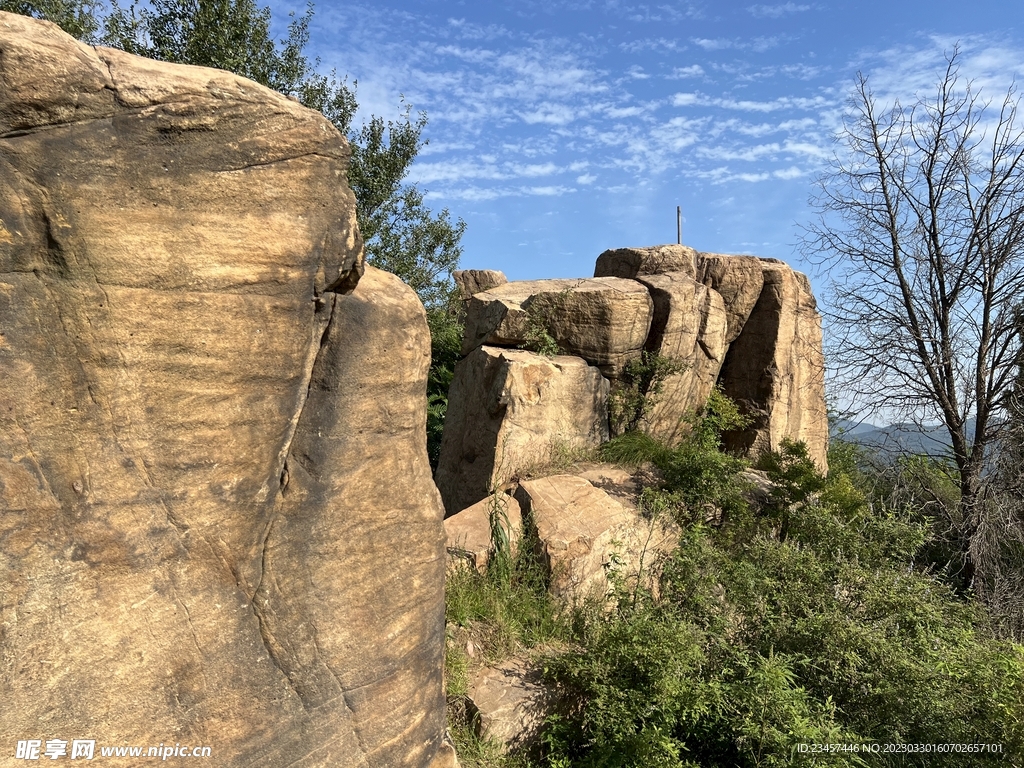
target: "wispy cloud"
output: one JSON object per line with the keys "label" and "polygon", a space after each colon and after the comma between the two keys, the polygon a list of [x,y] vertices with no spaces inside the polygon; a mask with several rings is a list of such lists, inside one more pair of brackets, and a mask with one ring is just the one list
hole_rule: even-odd
{"label": "wispy cloud", "polygon": [[693,38],[690,42],[707,51],[734,50],[749,50],[755,52],[763,52],[776,47],[782,42],[783,38],[779,36],[763,36],[744,40],[728,38]]}
{"label": "wispy cloud", "polygon": [[498,187],[464,187],[443,192],[429,191],[425,196],[427,200],[440,199],[447,200],[488,201],[502,198],[538,196],[545,197],[555,197],[576,192],[576,188],[558,185],[549,185],[547,186]]}
{"label": "wispy cloud", "polygon": [[663,38],[642,38],[625,42],[619,44],[619,48],[624,52],[634,54],[646,51],[669,52],[675,53],[680,52],[686,49],[686,45],[675,39]]}
{"label": "wispy cloud", "polygon": [[769,5],[760,4],[749,6],[746,10],[752,15],[759,18],[779,18],[796,13],[805,12],[812,9],[812,5],[801,5],[791,2],[787,2],[783,4]]}
{"label": "wispy cloud", "polygon": [[705,70],[699,64],[696,64],[685,67],[678,67],[674,68],[669,76],[669,79],[682,79],[700,77],[705,76]]}
{"label": "wispy cloud", "polygon": [[779,111],[820,109],[833,103],[833,100],[823,96],[805,97],[797,97],[785,96],[766,101],[743,99],[737,99],[729,97],[711,97],[701,93],[685,92],[675,93],[671,98],[671,105],[678,107],[716,107],[724,109],[750,112],[767,113]]}

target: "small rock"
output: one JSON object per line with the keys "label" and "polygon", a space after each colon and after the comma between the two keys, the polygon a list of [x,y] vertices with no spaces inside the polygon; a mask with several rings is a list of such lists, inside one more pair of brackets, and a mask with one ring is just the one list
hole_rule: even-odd
{"label": "small rock", "polygon": [[502,745],[506,751],[528,751],[537,744],[545,719],[549,714],[553,697],[542,681],[542,669],[525,659],[513,658],[495,667],[482,669],[469,686],[469,708],[477,735],[492,739]]}

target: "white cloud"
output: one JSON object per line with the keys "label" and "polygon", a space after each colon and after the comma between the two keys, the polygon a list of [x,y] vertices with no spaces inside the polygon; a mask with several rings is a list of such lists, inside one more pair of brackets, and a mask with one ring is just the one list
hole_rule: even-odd
{"label": "white cloud", "polygon": [[768,157],[772,157],[780,153],[782,146],[776,143],[736,148],[728,148],[720,146],[702,147],[697,150],[699,155],[710,159],[730,161],[753,161]]}
{"label": "white cloud", "polygon": [[606,115],[613,119],[620,119],[639,116],[643,114],[647,111],[644,107],[638,106],[631,106],[629,107],[607,107],[603,110]]}
{"label": "white cloud", "polygon": [[772,175],[776,178],[784,180],[789,180],[802,177],[808,174],[804,171],[796,166],[792,166],[788,168],[774,171]]}
{"label": "white cloud", "polygon": [[707,51],[715,51],[732,49],[739,50],[750,50],[756,52],[764,52],[779,45],[783,40],[777,36],[758,37],[747,40],[740,40],[724,38],[693,38],[691,42]]}
{"label": "white cloud", "polygon": [[785,96],[769,101],[747,100],[739,100],[728,97],[711,97],[698,93],[676,93],[671,98],[671,105],[676,106],[713,106],[728,110],[765,113],[780,111],[805,110],[812,110],[821,109],[832,104],[833,101],[822,96],[810,97],[795,97]]}
{"label": "white cloud", "polygon": [[679,40],[664,38],[643,38],[619,44],[619,48],[624,52],[633,54],[645,51],[678,52],[685,50],[686,46],[679,43]]}
{"label": "white cloud", "polygon": [[545,104],[530,112],[520,113],[522,120],[528,124],[566,125],[574,120],[578,112],[567,105],[559,104]]}
{"label": "white cloud", "polygon": [[587,185],[591,184],[599,178],[593,174],[584,174],[576,178],[576,183],[583,185]]}
{"label": "white cloud", "polygon": [[673,106],[681,107],[682,106],[691,106],[702,102],[699,94],[693,93],[677,93],[672,96],[671,102]]}
{"label": "white cloud", "polygon": [[749,6],[746,10],[755,17],[764,18],[780,18],[787,15],[808,11],[813,7],[809,5],[798,5],[792,2],[787,2],[783,4],[773,5],[765,5],[761,4]]}
{"label": "white cloud", "polygon": [[469,187],[457,189],[431,190],[424,196],[428,199],[447,200],[486,201],[509,197],[543,196],[547,197],[558,196],[575,192],[575,188],[556,185],[546,186],[512,187]]}
{"label": "white cloud", "polygon": [[697,77],[703,77],[706,71],[699,64],[694,64],[686,67],[676,67],[668,77],[670,79],[681,79]]}
{"label": "white cloud", "polygon": [[577,191],[573,188],[562,186],[553,186],[539,186],[524,188],[522,190],[522,194],[546,196],[559,196]]}

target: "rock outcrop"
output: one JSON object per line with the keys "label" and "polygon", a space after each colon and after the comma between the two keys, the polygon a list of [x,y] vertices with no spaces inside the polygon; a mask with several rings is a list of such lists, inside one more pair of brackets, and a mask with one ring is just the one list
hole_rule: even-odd
{"label": "rock outcrop", "polygon": [[726,344],[733,342],[745,325],[760,295],[763,286],[762,261],[756,257],[750,256],[701,253],[697,261],[696,279],[722,296],[727,316]]}
{"label": "rock outcrop", "polygon": [[424,434],[429,337],[423,310],[414,293],[391,275],[364,268],[352,194],[345,184],[347,144],[325,118],[248,80],[215,70],[164,64],[80,44],[50,24],[0,12],[0,515],[0,739],[94,737],[98,745],[209,744],[221,766],[451,766],[442,690],[444,541],[441,502],[430,480]]}
{"label": "rock outcrop", "polygon": [[[826,469],[827,440],[821,326],[807,278],[777,260],[699,252],[683,244],[607,250],[598,257],[594,279],[515,281],[477,292],[468,301],[463,353],[472,356],[481,346],[540,349],[553,347],[599,368],[609,383],[609,433],[638,428],[667,443],[677,444],[687,433],[692,416],[702,408],[717,383],[752,419],[751,427],[726,436],[729,449],[747,455],[778,449],[784,439],[804,440],[820,469]],[[477,430],[482,398],[497,404],[502,398],[491,392],[493,378],[482,377],[485,367],[479,358],[473,365],[461,364],[449,397],[449,413],[457,415],[446,422],[437,477],[449,515],[482,498],[494,484],[492,457],[498,454],[498,429]],[[515,443],[521,450],[504,452],[502,479],[549,459],[546,434],[537,439],[537,427],[508,423],[501,431],[501,443]],[[536,414],[552,407],[561,414],[576,408],[574,402],[556,403],[560,390],[537,391],[530,402]],[[651,372],[665,361],[669,363],[656,378]],[[594,408],[580,412],[589,421]],[[486,456],[483,468],[471,465]]]}
{"label": "rock outcrop", "polygon": [[503,272],[495,270],[457,270],[452,273],[460,299],[467,301],[478,293],[506,284],[508,281]]}
{"label": "rock outcrop", "polygon": [[614,498],[585,479],[575,475],[563,474],[522,481],[516,491],[516,497],[538,543],[542,562],[548,574],[550,594],[569,602],[589,598],[603,599],[610,589],[610,572],[624,584],[636,584],[637,578],[650,582],[661,557],[676,546],[679,532],[672,525],[643,519],[634,508]]}
{"label": "rock outcrop", "polygon": [[717,381],[727,350],[727,315],[722,295],[681,272],[664,273],[636,278],[650,291],[654,304],[654,319],[646,345],[647,351],[678,362],[682,369],[665,377],[641,425],[647,433],[669,444],[675,444],[690,428],[687,419],[703,406]]}
{"label": "rock outcrop", "polygon": [[695,249],[684,245],[668,244],[658,246],[639,248],[624,248],[607,250],[598,257],[595,268],[595,277],[610,276],[632,279],[642,276],[680,272],[691,278],[695,278],[697,261],[700,255]]}
{"label": "rock outcrop", "polygon": [[545,719],[551,712],[554,699],[550,686],[544,684],[542,667],[526,658],[513,657],[495,666],[482,668],[474,677],[468,691],[468,714],[477,735],[495,742],[505,751],[529,753],[538,746]]}
{"label": "rock outcrop", "polygon": [[545,357],[531,352],[482,346],[457,364],[449,394],[449,403],[435,480],[450,516],[485,498],[494,489],[500,490],[519,470],[549,462],[556,452],[596,447],[608,439],[607,395],[609,386],[598,370],[581,359],[568,356]]}
{"label": "rock outcrop", "polygon": [[502,492],[489,496],[452,516],[445,518],[444,525],[447,541],[446,548],[452,564],[456,566],[468,565],[479,572],[484,573],[494,550],[492,516],[496,525],[500,525],[508,539],[509,553],[515,556],[521,540],[523,524],[520,506],[515,498]]}
{"label": "rock outcrop", "polygon": [[725,446],[740,453],[754,454],[779,448],[784,438],[806,441],[810,456],[822,470],[827,467],[828,426],[825,400],[821,321],[808,279],[781,262],[762,259],[763,287],[746,323],[729,348],[720,376],[722,388],[753,420],[750,428],[725,435]]}

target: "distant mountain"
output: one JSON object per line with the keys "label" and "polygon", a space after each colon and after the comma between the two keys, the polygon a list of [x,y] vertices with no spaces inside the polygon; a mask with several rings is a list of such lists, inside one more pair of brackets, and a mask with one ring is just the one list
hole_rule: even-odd
{"label": "distant mountain", "polygon": [[[901,423],[885,426],[880,426],[864,422],[857,422],[841,418],[831,427],[830,436],[886,453],[897,454],[923,454],[938,456],[950,453],[951,446],[946,428],[939,424],[922,427],[911,423]],[[973,431],[973,420],[968,425],[968,435]]]}

